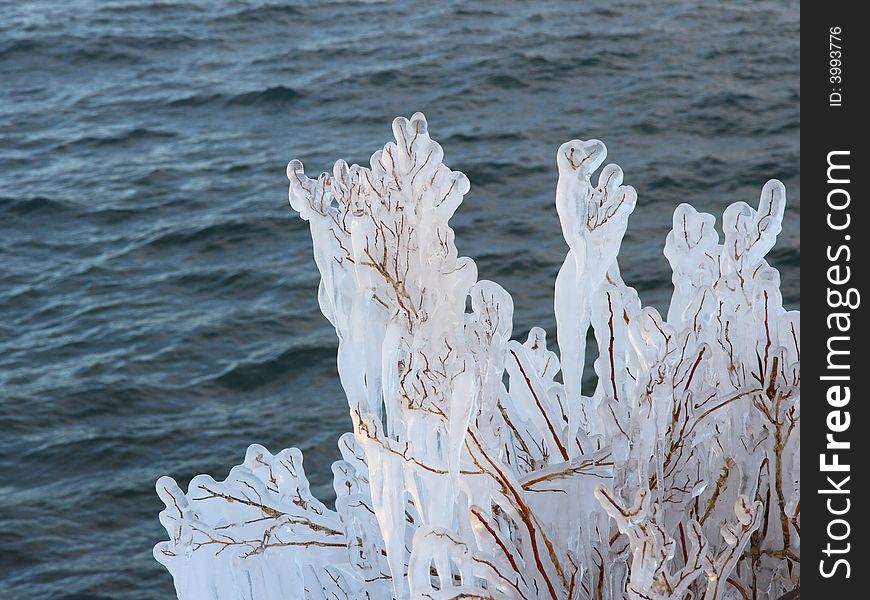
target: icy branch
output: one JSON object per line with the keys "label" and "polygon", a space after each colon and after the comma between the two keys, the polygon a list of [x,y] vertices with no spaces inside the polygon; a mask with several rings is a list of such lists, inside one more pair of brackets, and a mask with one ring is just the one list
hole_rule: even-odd
{"label": "icy branch", "polygon": [[[339,338],[338,366],[354,429],[339,440],[342,459],[334,464],[335,511],[311,497],[298,449],[273,455],[256,445],[222,483],[198,475],[185,493],[168,477],[157,482],[165,508],[160,517],[170,539],[155,546],[155,557],[172,572],[180,599],[390,598],[609,599],[677,600],[774,599],[800,584],[799,438],[800,352],[799,313],[783,309],[778,272],[764,260],[781,229],[786,191],[775,179],[764,186],[757,210],[738,202],[724,212],[722,244],[713,217],[679,205],[664,249],[673,271],[674,292],[667,317],[646,306],[622,279],[616,257],[637,197],[616,165],[604,165],[606,150],[601,141],[569,141],[558,150],[556,204],[568,252],[556,281],[555,309],[561,358],[548,348],[543,329],[533,328],[524,342],[512,340],[513,303],[508,293],[492,281],[478,281],[475,262],[458,254],[449,222],[469,188],[467,177],[444,166],[442,148],[429,137],[426,120],[420,113],[393,121],[394,140],[373,155],[368,167],[337,162],[332,172],[310,179],[299,161],[289,163],[290,205],[310,224],[315,260],[321,275],[319,303]],[[597,345],[595,389],[581,389],[589,329]]]}

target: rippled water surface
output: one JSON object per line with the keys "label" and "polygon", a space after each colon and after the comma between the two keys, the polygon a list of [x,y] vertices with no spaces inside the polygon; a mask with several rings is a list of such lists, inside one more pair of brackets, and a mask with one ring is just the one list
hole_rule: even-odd
{"label": "rippled water surface", "polygon": [[329,168],[335,158],[363,161],[388,139],[390,119],[424,110],[452,168],[467,172],[473,187],[453,222],[461,252],[476,259],[482,278],[496,279],[515,296],[517,336],[536,323],[553,332],[552,284],[566,251],[553,207],[557,145],[574,137],[603,139],[640,194],[621,256],[623,274],[649,304],[666,306],[670,275],[661,251],[673,208],[683,200],[717,214],[732,200],[755,201],[766,178],[781,178],[791,194],[785,228],[771,261],[781,269],[785,300],[795,308],[799,299],[799,24],[797,3],[742,0],[705,8],[693,2],[624,0],[605,2],[446,1],[429,3],[164,1],[0,2],[0,548],[0,598],[152,599],[172,597],[171,577],[151,558],[151,546],[165,535],[155,517],[162,506],[152,488],[159,474],[173,474],[182,484],[201,471],[222,478],[253,441],[273,449],[300,446],[314,488],[324,500],[331,497],[328,465],[337,457],[335,439],[350,423],[334,367],[336,342],[316,303],[316,274],[306,227],[287,207],[284,165],[296,156],[313,172]]}

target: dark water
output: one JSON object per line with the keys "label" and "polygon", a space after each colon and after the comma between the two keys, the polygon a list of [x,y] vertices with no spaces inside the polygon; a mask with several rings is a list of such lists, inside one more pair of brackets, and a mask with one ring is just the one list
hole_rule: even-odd
{"label": "dark water", "polygon": [[477,260],[482,278],[496,279],[515,296],[517,334],[538,323],[553,332],[552,283],[565,251],[553,205],[555,149],[569,138],[603,139],[640,195],[621,258],[624,275],[650,304],[665,306],[670,275],[661,251],[673,208],[684,200],[717,214],[732,200],[755,201],[766,178],[779,177],[790,191],[787,222],[772,260],[781,270],[785,296],[792,307],[799,301],[799,4],[745,0],[704,8],[693,2],[622,0],[607,2],[495,2],[380,3],[144,2],[0,2],[0,559],[0,598],[170,598],[171,579],[151,557],[151,546],[165,536],[155,517],[162,506],[152,489],[157,476],[170,473],[183,483],[200,471],[223,477],[252,441],[276,450],[292,445],[302,448],[312,483],[322,498],[331,498],[328,464],[336,457],[335,438],[350,425],[334,368],[334,336],[316,308],[316,276],[306,227],[288,211],[284,167],[296,156],[312,171],[324,170],[337,157],[360,162],[387,140],[391,118],[423,110],[452,167],[467,172],[473,188],[454,221],[460,251]]}

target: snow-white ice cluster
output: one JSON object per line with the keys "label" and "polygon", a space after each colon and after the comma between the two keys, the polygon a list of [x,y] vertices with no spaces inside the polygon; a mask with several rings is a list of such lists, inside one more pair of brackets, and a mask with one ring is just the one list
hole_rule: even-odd
{"label": "snow-white ice cluster", "polygon": [[[320,277],[319,304],[339,338],[338,367],[354,428],[339,439],[342,459],[334,464],[335,510],[311,496],[298,448],[272,454],[256,444],[223,482],[200,474],[184,493],[170,477],[160,478],[156,488],[166,507],[159,516],[171,539],[156,545],[154,556],[171,571],[181,600],[391,599],[424,598],[702,600],[775,598],[800,583],[799,422],[800,349],[799,312],[783,310],[778,272],[764,260],[781,229],[786,191],[775,179],[764,185],[757,210],[739,201],[724,211],[721,240],[713,217],[682,203],[676,210],[664,252],[673,269],[674,294],[666,318],[643,304],[621,277],[616,257],[637,197],[616,164],[603,166],[607,150],[599,140],[571,141],[559,148],[556,205],[569,251],[554,285],[560,356],[548,348],[544,330],[534,327],[524,342],[512,340],[512,299],[496,282],[478,280],[475,261],[458,255],[449,221],[469,188],[467,177],[444,166],[442,148],[428,136],[426,119],[420,113],[393,121],[394,140],[372,156],[369,168],[337,162],[332,172],[308,179],[299,160],[288,164],[290,205],[309,223]],[[581,385],[590,326],[597,346],[594,390]]]}

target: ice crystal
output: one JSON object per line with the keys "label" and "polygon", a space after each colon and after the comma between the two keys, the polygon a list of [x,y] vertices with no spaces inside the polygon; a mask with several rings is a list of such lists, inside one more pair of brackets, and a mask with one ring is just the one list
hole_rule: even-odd
{"label": "ice crystal", "polygon": [[[561,358],[548,348],[544,330],[533,327],[524,343],[511,339],[513,306],[510,295],[496,283],[478,280],[475,262],[458,255],[449,221],[469,188],[467,177],[444,166],[442,148],[429,137],[424,116],[394,120],[395,140],[373,155],[369,168],[337,162],[332,173],[309,179],[298,160],[288,164],[290,205],[309,223],[320,277],[319,304],[339,338],[338,367],[354,429],[340,438],[341,459],[334,464],[335,511],[312,497],[297,448],[274,455],[256,444],[222,483],[202,474],[192,480],[186,493],[168,476],[156,485],[167,508],[159,516],[171,539],[156,545],[154,556],[172,572],[180,599],[221,599],[432,598],[696,600],[774,598],[799,583],[799,312],[783,310],[777,271],[764,260],[781,230],[785,188],[775,179],[763,186],[758,210],[739,202],[724,211],[722,244],[713,217],[683,204],[676,209],[664,252],[673,270],[674,292],[666,318],[642,303],[620,275],[616,257],[637,197],[616,164],[602,167],[607,152],[601,141],[571,141],[559,148],[556,206],[569,251],[556,280],[555,312]],[[597,346],[595,389],[582,389],[590,326]]]}

